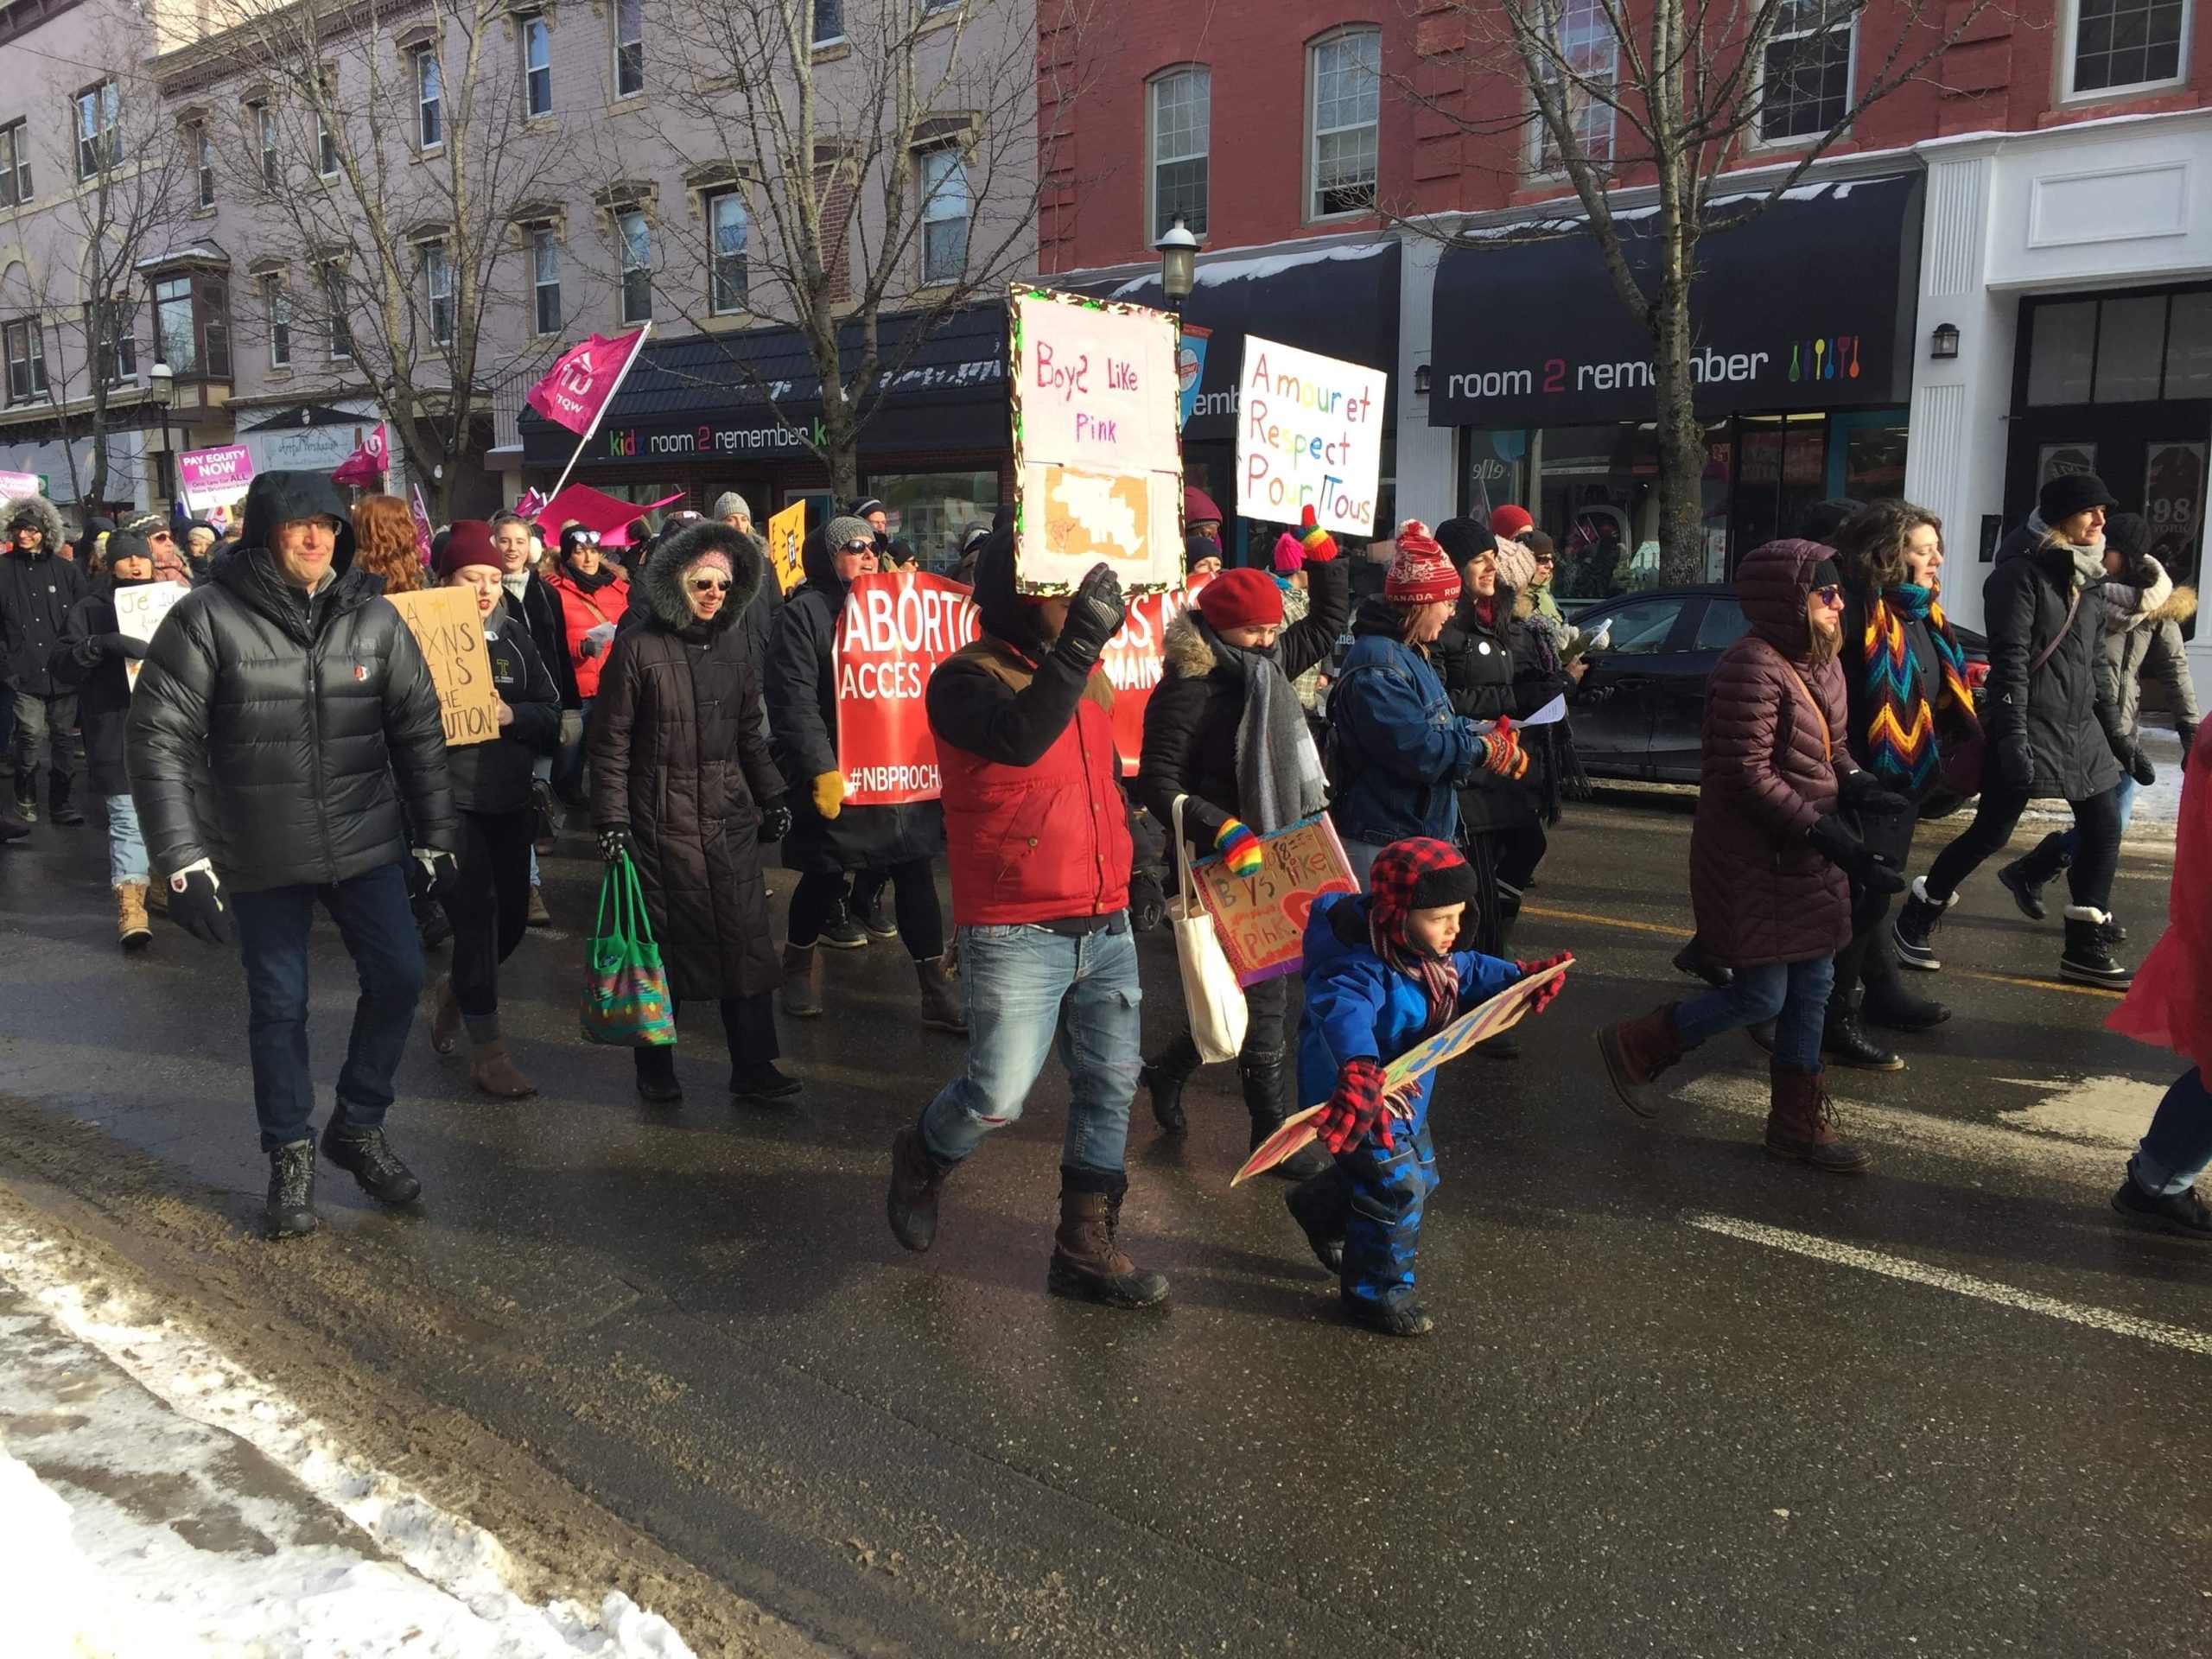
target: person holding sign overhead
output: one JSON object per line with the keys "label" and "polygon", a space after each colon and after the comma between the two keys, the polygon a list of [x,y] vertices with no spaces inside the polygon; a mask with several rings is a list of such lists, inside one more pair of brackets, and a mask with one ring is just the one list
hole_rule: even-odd
{"label": "person holding sign overhead", "polygon": [[[1255,836],[1274,834],[1327,805],[1326,779],[1292,681],[1329,654],[1349,613],[1349,577],[1332,537],[1319,531],[1302,546],[1311,606],[1306,618],[1285,627],[1282,591],[1272,575],[1254,568],[1237,568],[1215,576],[1166,627],[1161,677],[1147,702],[1135,795],[1159,823],[1171,825],[1175,799],[1185,796],[1184,823],[1202,844],[1227,855],[1232,870],[1257,871],[1261,854]],[[1276,976],[1248,986],[1249,1026],[1238,1066],[1255,1147],[1274,1133],[1294,1104],[1286,1099],[1286,980]],[[1155,1120],[1170,1136],[1185,1133],[1182,1087],[1200,1064],[1198,1047],[1186,1027],[1142,1072]],[[1320,1154],[1308,1149],[1277,1168],[1301,1180],[1325,1166]]]}

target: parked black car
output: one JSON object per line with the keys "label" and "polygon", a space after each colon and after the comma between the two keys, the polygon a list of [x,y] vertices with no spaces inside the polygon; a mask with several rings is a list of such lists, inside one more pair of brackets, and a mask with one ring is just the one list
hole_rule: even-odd
{"label": "parked black car", "polygon": [[[1741,637],[1747,626],[1732,586],[1714,585],[1648,589],[1576,607],[1572,621],[1588,636],[1610,625],[1610,645],[1591,655],[1592,665],[1570,705],[1577,753],[1591,775],[1694,784],[1700,777],[1700,737],[1705,685],[1721,651]],[[1967,660],[1967,681],[1977,692],[1986,669],[1986,642],[1983,635],[1953,624]]]}

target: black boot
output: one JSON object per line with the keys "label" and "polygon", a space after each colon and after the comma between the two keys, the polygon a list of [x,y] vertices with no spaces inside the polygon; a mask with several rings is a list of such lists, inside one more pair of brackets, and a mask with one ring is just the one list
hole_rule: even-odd
{"label": "black boot", "polygon": [[2186,768],[2197,728],[2196,722],[2177,719],[2175,728],[2180,741],[2183,767]]}
{"label": "black boot", "polygon": [[1332,1160],[1331,1166],[1292,1190],[1286,1197],[1286,1205],[1304,1235],[1317,1260],[1332,1274],[1341,1272],[1344,1234],[1350,1214],[1346,1185]]}
{"label": "black boot", "polygon": [[762,1061],[733,1067],[729,1087],[734,1103],[748,1105],[780,1105],[792,1101],[803,1093],[803,1084],[780,1071],[772,1061]]}
{"label": "black boot", "polygon": [[1874,1043],[1862,1027],[1858,1014],[1847,995],[1831,998],[1826,1013],[1821,1044],[1822,1054],[1827,1060],[1858,1069],[1890,1071],[1904,1069],[1905,1063],[1901,1056]]}
{"label": "black boot", "polygon": [[1679,971],[1700,979],[1714,988],[1726,988],[1733,983],[1733,969],[1712,960],[1707,954],[1699,938],[1694,935],[1672,958],[1673,964]]}
{"label": "black boot", "polygon": [[2065,944],[2060,966],[2061,978],[2065,981],[2121,991],[2132,985],[2132,971],[2117,961],[2113,953],[2113,942],[2107,931],[2110,922],[2109,914],[2093,906],[2069,906],[2065,912]]}
{"label": "black boot", "polygon": [[51,822],[59,826],[76,827],[86,823],[84,813],[72,804],[72,780],[65,776],[50,777],[48,802]]}
{"label": "black boot", "polygon": [[315,1147],[313,1139],[288,1143],[270,1153],[270,1173],[264,1211],[265,1235],[272,1239],[310,1234],[318,1226],[318,1217],[313,1206]]}
{"label": "black boot", "polygon": [[15,775],[14,803],[16,817],[26,823],[35,823],[39,817],[35,772],[26,772],[18,771]]}
{"label": "black boot", "polygon": [[1168,1135],[1180,1139],[1187,1132],[1187,1119],[1181,1103],[1182,1087],[1200,1065],[1200,1056],[1194,1039],[1187,1028],[1179,1033],[1158,1058],[1146,1061],[1140,1073],[1140,1083],[1149,1093],[1152,1112],[1160,1128]]}
{"label": "black boot", "polygon": [[1955,893],[1939,901],[1929,896],[1925,878],[1913,880],[1904,902],[1891,925],[1891,940],[1900,965],[1923,971],[1940,970],[1942,963],[1933,944],[1933,934],[1947,912],[1958,900]]}
{"label": "black boot", "polygon": [[676,1069],[673,1045],[658,1045],[632,1049],[636,1090],[642,1100],[652,1104],[672,1104],[683,1099]]}
{"label": "black boot", "polygon": [[2031,920],[2040,921],[2048,918],[2048,907],[2042,895],[2042,887],[2070,867],[2072,859],[2063,832],[2046,835],[2030,852],[1999,869],[1997,879],[2013,897],[2018,907]]}
{"label": "black boot", "polygon": [[944,1182],[954,1166],[941,1164],[925,1149],[918,1124],[898,1130],[892,1145],[892,1173],[887,1197],[887,1216],[892,1230],[901,1245],[911,1251],[926,1251],[933,1243],[938,1223],[938,1198]]}
{"label": "black boot", "polygon": [[[1255,1150],[1282,1125],[1287,1114],[1284,1107],[1285,1071],[1283,1052],[1280,1051],[1267,1056],[1244,1056],[1239,1062],[1240,1078],[1251,1124],[1250,1150]],[[1274,1166],[1268,1173],[1287,1179],[1306,1181],[1333,1166],[1327,1154],[1318,1143],[1310,1143]]]}
{"label": "black boot", "polygon": [[418,1199],[422,1190],[420,1181],[391,1150],[380,1127],[365,1128],[346,1124],[334,1116],[326,1128],[321,1141],[323,1155],[353,1175],[360,1188],[385,1205],[403,1205]]}
{"label": "black boot", "polygon": [[1921,998],[1905,988],[1887,930],[1882,930],[1869,942],[1864,966],[1865,988],[1859,1005],[1859,1016],[1864,1025],[1901,1031],[1923,1031],[1938,1026],[1950,1018],[1950,1008],[1939,1001]]}

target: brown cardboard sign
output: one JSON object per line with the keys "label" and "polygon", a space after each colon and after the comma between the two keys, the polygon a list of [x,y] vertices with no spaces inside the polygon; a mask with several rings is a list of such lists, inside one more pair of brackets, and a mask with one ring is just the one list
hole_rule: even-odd
{"label": "brown cardboard sign", "polygon": [[450,747],[491,741],[499,736],[498,697],[474,590],[462,588],[441,588],[385,596],[407,624],[429,669],[442,705],[446,742]]}

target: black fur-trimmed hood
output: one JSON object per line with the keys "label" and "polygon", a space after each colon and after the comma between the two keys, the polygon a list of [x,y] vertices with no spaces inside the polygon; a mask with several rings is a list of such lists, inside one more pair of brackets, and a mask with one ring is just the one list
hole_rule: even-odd
{"label": "black fur-trimmed hood", "polygon": [[683,530],[662,541],[649,556],[638,580],[654,618],[670,629],[680,632],[696,621],[683,595],[680,579],[683,570],[705,552],[719,550],[729,558],[734,580],[728,598],[711,626],[716,632],[732,625],[759,596],[765,576],[766,560],[764,539],[716,522],[707,522]]}
{"label": "black fur-trimmed hood", "polygon": [[18,517],[27,514],[36,519],[46,537],[42,551],[57,555],[65,539],[61,518],[51,502],[41,495],[29,494],[7,499],[0,507],[0,541],[6,541],[11,536],[13,524]]}

